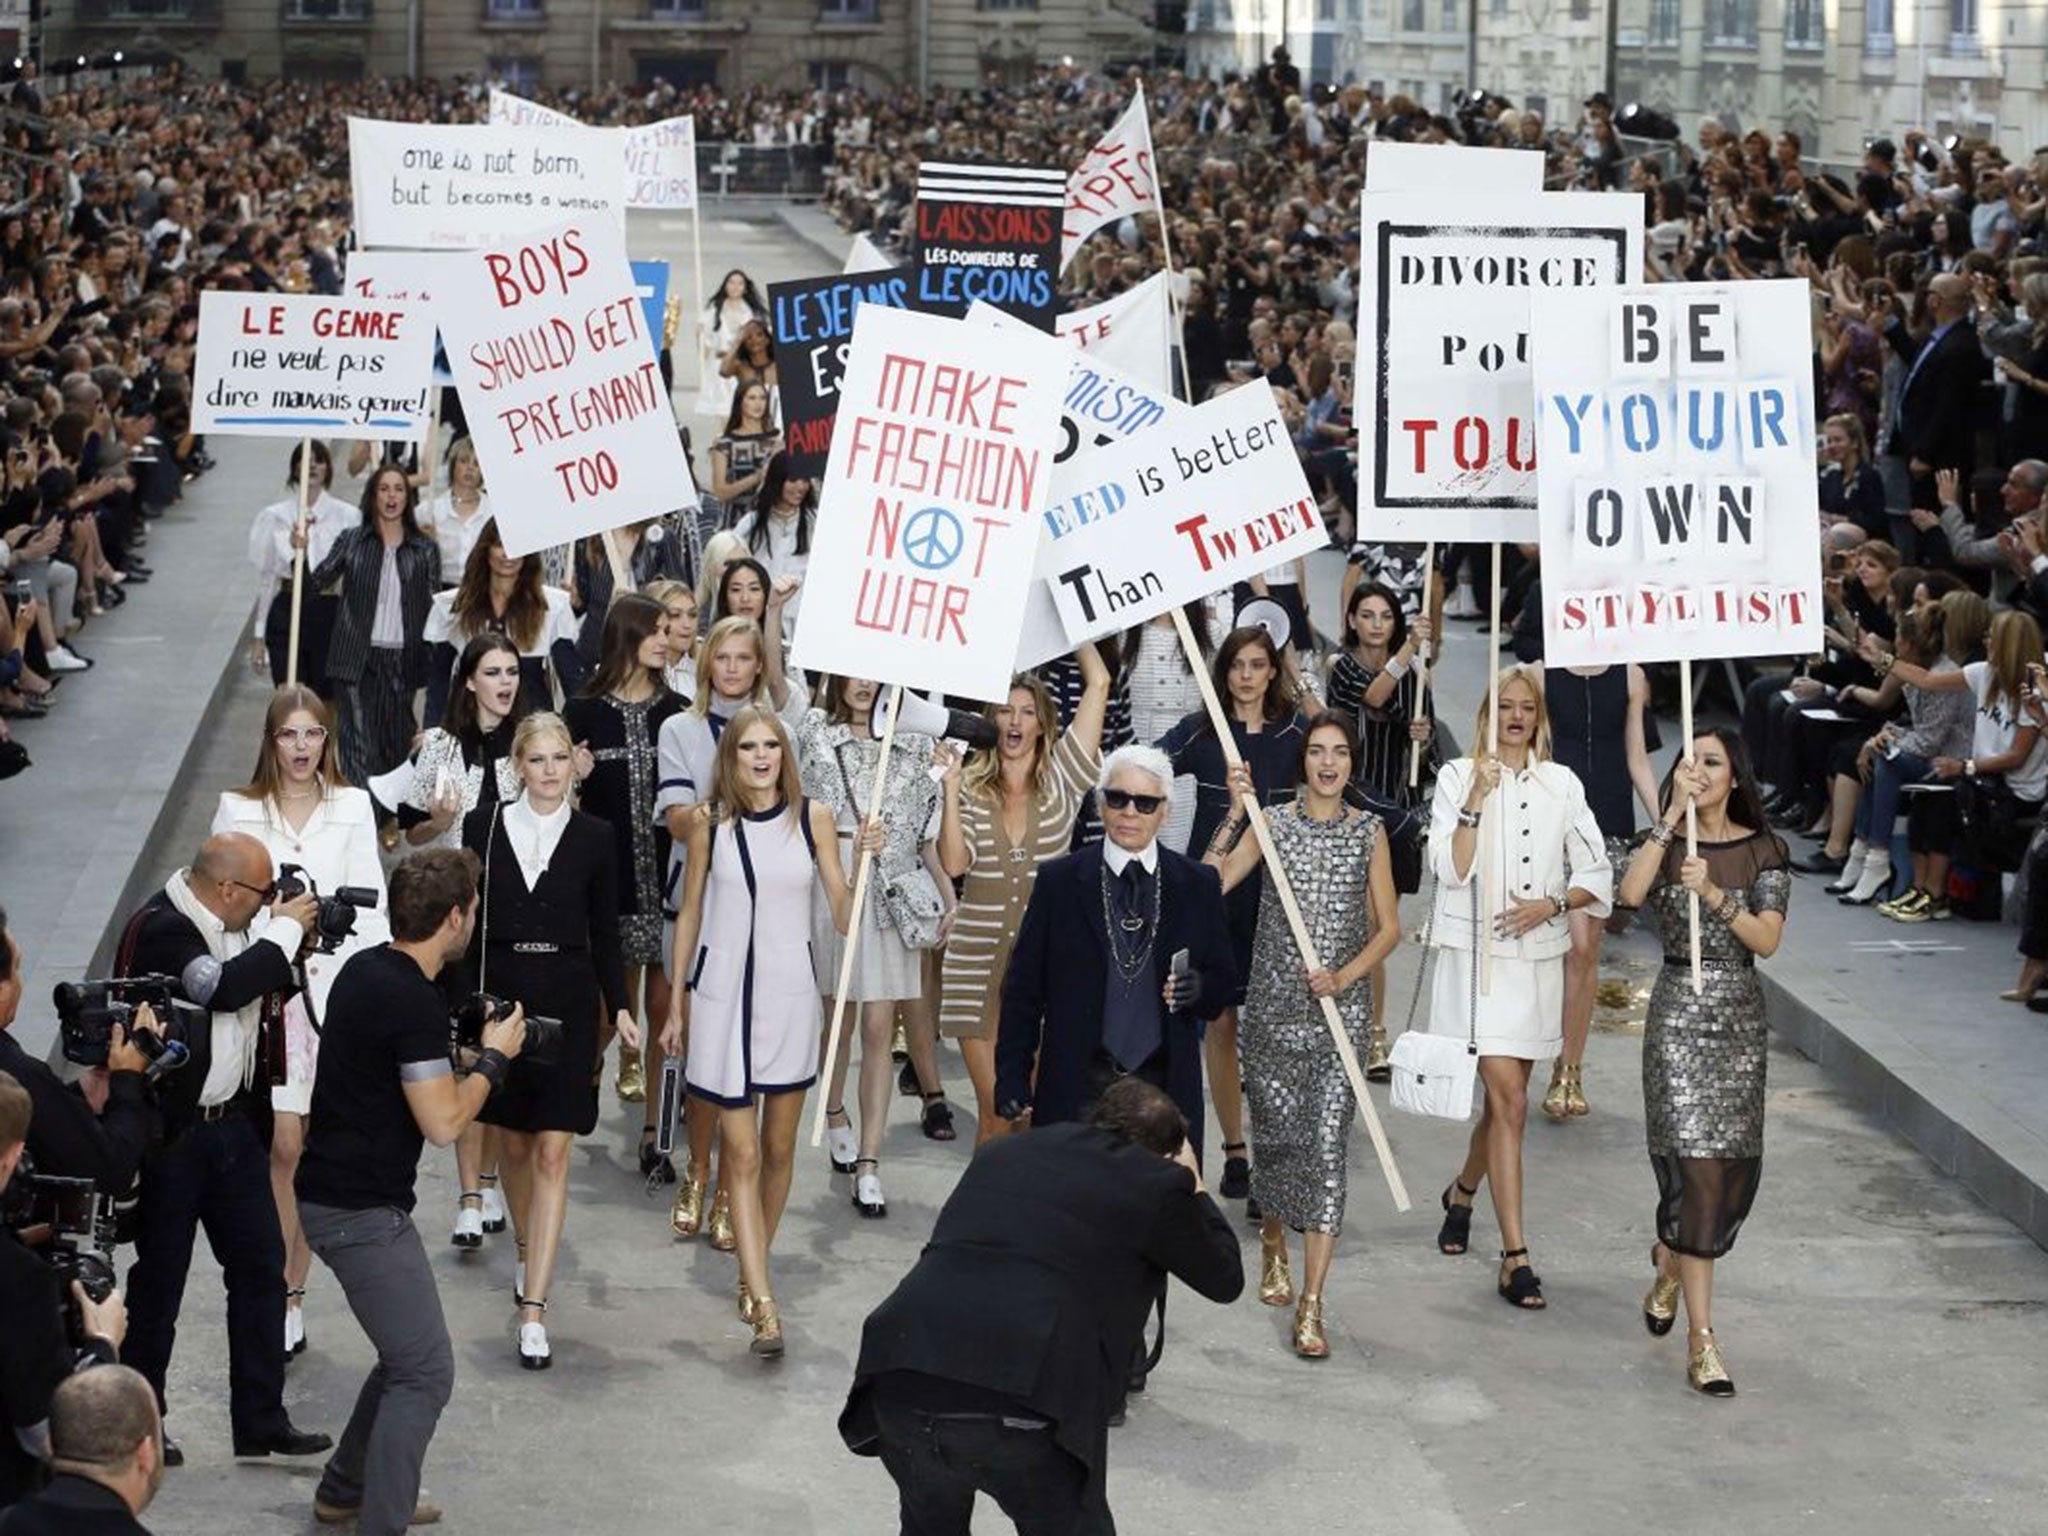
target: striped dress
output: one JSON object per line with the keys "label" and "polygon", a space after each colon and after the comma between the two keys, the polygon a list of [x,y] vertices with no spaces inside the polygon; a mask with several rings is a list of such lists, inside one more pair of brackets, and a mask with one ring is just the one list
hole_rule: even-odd
{"label": "striped dress", "polygon": [[1000,1014],[1001,983],[1041,863],[1067,852],[1076,814],[1093,788],[1101,754],[1085,749],[1072,734],[1063,732],[1054,746],[1044,783],[1021,844],[1012,846],[1004,832],[1000,804],[972,791],[962,791],[960,820],[971,858],[954,928],[943,958],[939,1029],[945,1037],[993,1040]]}

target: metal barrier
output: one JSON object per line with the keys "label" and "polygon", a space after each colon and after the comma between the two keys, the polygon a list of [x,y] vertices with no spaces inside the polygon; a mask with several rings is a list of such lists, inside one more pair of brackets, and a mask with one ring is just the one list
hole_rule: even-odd
{"label": "metal barrier", "polygon": [[821,196],[832,153],[824,146],[812,144],[762,146],[731,141],[700,143],[697,148],[698,184],[703,197],[725,199],[754,197],[813,198]]}

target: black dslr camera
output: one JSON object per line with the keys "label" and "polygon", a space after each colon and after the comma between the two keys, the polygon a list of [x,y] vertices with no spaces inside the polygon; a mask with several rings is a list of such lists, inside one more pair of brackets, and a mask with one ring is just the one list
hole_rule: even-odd
{"label": "black dslr camera", "polygon": [[[182,1067],[189,1057],[189,1041],[195,1029],[205,1026],[206,1011],[173,995],[177,982],[167,975],[151,974],[134,977],[106,978],[59,984],[52,990],[63,1055],[68,1061],[86,1067],[106,1066],[115,1029],[130,1037],[150,1062],[148,1075],[153,1079]],[[152,1009],[158,1022],[158,1031],[134,1029],[134,1016],[144,1004]]]}
{"label": "black dslr camera", "polygon": [[[464,1001],[451,1014],[452,1036],[456,1049],[476,1052],[482,1049],[482,1033],[487,1024],[508,1018],[516,1004],[479,991]],[[538,1065],[550,1066],[560,1063],[565,1028],[559,1019],[528,1013],[525,1018],[526,1033],[520,1056]]]}
{"label": "black dslr camera", "polygon": [[12,1179],[0,1193],[0,1222],[57,1274],[71,1346],[82,1349],[86,1341],[84,1318],[69,1287],[75,1279],[94,1304],[103,1301],[116,1289],[117,1277],[110,1256],[115,1239],[112,1203],[99,1195],[91,1179],[36,1175],[31,1159],[24,1153]]}
{"label": "black dslr camera", "polygon": [[332,955],[354,932],[356,910],[372,910],[378,905],[379,895],[373,888],[345,886],[337,888],[332,896],[322,896],[308,872],[302,866],[287,863],[280,868],[275,887],[278,901],[290,901],[310,892],[316,900],[318,909],[313,938],[315,952]]}

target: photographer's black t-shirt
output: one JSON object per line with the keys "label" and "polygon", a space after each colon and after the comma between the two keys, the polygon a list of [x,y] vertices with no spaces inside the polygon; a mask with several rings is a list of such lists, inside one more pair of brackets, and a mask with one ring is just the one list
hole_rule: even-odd
{"label": "photographer's black t-shirt", "polygon": [[342,1210],[390,1206],[409,1213],[415,1203],[414,1182],[424,1138],[404,1095],[404,1084],[449,1072],[449,1032],[445,998],[412,958],[386,943],[357,953],[340,969],[327,1003],[305,1146],[294,1184],[299,1200]]}

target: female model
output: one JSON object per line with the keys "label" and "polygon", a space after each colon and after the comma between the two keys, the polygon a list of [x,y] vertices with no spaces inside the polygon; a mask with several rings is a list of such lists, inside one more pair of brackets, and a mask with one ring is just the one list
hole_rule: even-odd
{"label": "female model", "polygon": [[518,648],[525,709],[552,709],[558,690],[568,695],[583,672],[575,653],[578,626],[566,591],[543,584],[541,556],[509,557],[504,552],[494,519],[486,519],[480,528],[471,530],[471,548],[466,564],[455,569],[459,584],[435,596],[423,632],[430,648],[425,704],[426,719],[440,719],[446,709],[457,652],[486,631],[509,637]]}

